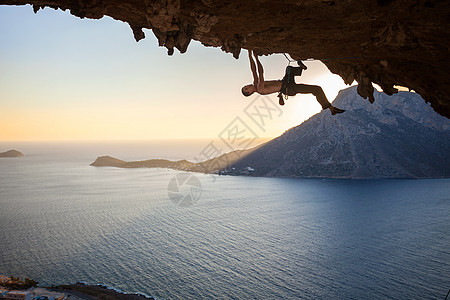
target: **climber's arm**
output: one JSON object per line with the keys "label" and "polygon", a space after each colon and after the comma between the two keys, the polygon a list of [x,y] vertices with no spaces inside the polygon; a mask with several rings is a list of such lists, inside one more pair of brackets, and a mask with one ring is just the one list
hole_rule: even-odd
{"label": "climber's arm", "polygon": [[260,62],[257,55],[255,53],[255,59],[257,64],[258,72],[259,81],[257,87],[256,85],[257,90],[263,89],[264,87],[264,77],[263,73],[264,73],[262,64]]}
{"label": "climber's arm", "polygon": [[253,84],[255,87],[256,88],[259,83],[259,79],[256,70],[256,66],[254,60],[253,62],[252,54],[252,50],[248,50],[249,59],[250,63],[250,67],[252,72],[253,78],[254,79]]}

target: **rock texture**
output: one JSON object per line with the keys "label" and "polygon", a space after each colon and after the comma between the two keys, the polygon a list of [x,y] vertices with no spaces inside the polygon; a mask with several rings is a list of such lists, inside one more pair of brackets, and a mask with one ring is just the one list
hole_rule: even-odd
{"label": "rock texture", "polygon": [[378,92],[374,94],[375,101],[373,105],[361,100],[354,86],[340,92],[333,105],[347,110],[343,114],[332,116],[328,110],[321,112],[298,126],[287,131],[281,136],[265,144],[231,166],[228,173],[235,174],[248,173],[248,168],[255,169],[250,173],[257,176],[294,177],[375,178],[409,178],[450,177],[450,120],[434,113],[423,101],[418,94],[402,92],[390,97]]}
{"label": "rock texture", "polygon": [[74,16],[98,19],[106,15],[129,24],[137,41],[145,37],[143,28],[152,29],[161,46],[166,47],[170,55],[177,49],[182,53],[186,51],[191,40],[195,39],[207,46],[220,47],[237,58],[242,48],[255,50],[258,54],[288,53],[295,59],[315,58],[323,61],[333,73],[339,74],[346,83],[359,82],[358,94],[374,102],[372,82],[379,84],[387,95],[397,92],[393,85],[405,86],[418,92],[441,115],[450,117],[450,62],[449,58],[450,6],[447,1],[439,0],[293,0],[257,0],[249,1],[227,0],[124,0],[0,0],[0,4],[13,5],[32,4],[35,12],[46,6],[70,10]]}
{"label": "rock texture", "polygon": [[20,157],[24,156],[24,154],[16,150],[11,150],[4,152],[0,153],[0,157]]}

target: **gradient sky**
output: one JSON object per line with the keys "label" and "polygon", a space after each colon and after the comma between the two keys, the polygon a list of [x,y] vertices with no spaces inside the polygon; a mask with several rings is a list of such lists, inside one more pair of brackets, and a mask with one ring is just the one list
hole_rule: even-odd
{"label": "gradient sky", "polygon": [[[0,141],[17,140],[96,140],[204,138],[216,138],[237,116],[246,122],[244,108],[258,96],[243,97],[240,90],[243,85],[252,82],[246,51],[241,52],[241,58],[237,60],[217,48],[205,47],[197,42],[191,42],[187,53],[181,54],[176,50],[174,56],[168,56],[165,48],[158,47],[157,41],[150,30],[144,30],[147,37],[136,44],[128,24],[106,17],[100,20],[80,19],[60,10],[46,8],[35,15],[30,5],[18,7],[0,6]],[[299,95],[290,98],[282,109],[282,115],[267,120],[263,129],[249,124],[259,137],[275,137],[321,110],[320,106],[312,95]],[[307,61],[308,69],[301,78],[301,82],[321,85],[331,102],[339,90],[346,87],[340,77],[331,74],[323,64],[317,61]],[[266,79],[281,79],[288,61],[280,54],[260,58],[265,70]],[[277,98],[275,93],[269,97],[276,104]]]}

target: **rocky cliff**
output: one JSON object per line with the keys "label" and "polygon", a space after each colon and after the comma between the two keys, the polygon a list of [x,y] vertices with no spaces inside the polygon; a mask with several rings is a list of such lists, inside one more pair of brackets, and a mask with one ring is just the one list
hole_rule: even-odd
{"label": "rocky cliff", "polygon": [[46,6],[70,11],[74,16],[98,19],[106,15],[129,24],[137,41],[145,37],[143,28],[151,29],[159,41],[160,46],[166,47],[170,55],[177,49],[182,53],[186,51],[191,40],[198,40],[206,46],[220,47],[238,57],[241,49],[254,49],[258,54],[288,53],[295,59],[312,58],[322,60],[332,72],[340,75],[346,83],[359,82],[358,92],[362,97],[374,100],[372,83],[378,83],[387,95],[397,92],[393,85],[405,86],[418,92],[440,114],[450,118],[450,62],[449,58],[450,6],[447,1],[437,0],[285,0],[256,0],[250,1],[226,0],[124,0],[0,0],[0,4],[11,5],[32,4],[35,12]]}
{"label": "rocky cliff", "polygon": [[333,105],[347,109],[344,114],[332,116],[327,109],[312,117],[300,125],[287,131],[281,136],[265,144],[231,166],[229,173],[238,174],[242,171],[248,173],[249,166],[252,170],[252,174],[257,176],[296,177],[380,178],[407,178],[450,177],[450,120],[436,114],[423,101],[418,94],[402,92],[390,97],[375,91],[375,103],[371,105],[360,99],[356,92],[357,87],[352,87],[340,92]]}

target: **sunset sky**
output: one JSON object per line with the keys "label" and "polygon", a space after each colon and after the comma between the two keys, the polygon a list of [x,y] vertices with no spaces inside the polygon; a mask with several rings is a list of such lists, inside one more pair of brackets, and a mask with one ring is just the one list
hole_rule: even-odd
{"label": "sunset sky", "polygon": [[[253,125],[245,112],[248,104],[256,100],[256,95],[246,98],[240,92],[241,86],[252,82],[246,51],[242,51],[239,61],[217,48],[207,48],[196,42],[191,43],[187,53],[168,56],[165,48],[158,47],[156,39],[150,30],[145,30],[146,38],[136,43],[128,24],[106,17],[100,20],[79,19],[68,13],[47,8],[34,15],[31,6],[14,7],[0,5],[0,140],[130,140],[197,138],[215,138],[234,120],[238,117],[256,132],[259,137],[275,137],[321,110],[320,106],[312,95],[301,95],[290,97],[286,104],[277,115],[267,119],[263,128]],[[307,61],[308,69],[301,78],[301,82],[321,85],[331,102],[339,90],[346,87],[340,77],[331,74],[321,62]],[[266,79],[281,79],[288,61],[282,55],[277,54],[269,57],[262,57]],[[275,94],[265,99],[278,103]]]}

